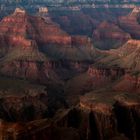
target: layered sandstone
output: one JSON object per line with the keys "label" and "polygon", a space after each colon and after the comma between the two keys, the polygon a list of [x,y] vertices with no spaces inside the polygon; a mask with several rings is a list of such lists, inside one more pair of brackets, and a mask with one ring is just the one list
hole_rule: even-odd
{"label": "layered sandstone", "polygon": [[[1,46],[0,53],[2,58],[1,61],[1,73],[5,75],[21,78],[31,79],[33,80],[44,81],[44,79],[48,79],[52,76],[52,79],[57,79],[54,71],[54,67],[49,68],[48,63],[53,66],[53,62],[59,64],[62,62],[55,62],[53,61],[66,60],[75,61],[75,67],[80,67],[78,60],[79,61],[83,61],[87,60],[89,61],[95,58],[96,52],[92,45],[90,38],[83,36],[69,36],[67,33],[60,29],[59,25],[52,21],[49,15],[45,17],[37,16],[39,17],[28,15],[26,11],[22,9],[17,8],[14,13],[2,19],[0,23],[0,28],[1,32],[0,37]],[[70,47],[64,47],[66,46],[72,46]]]}
{"label": "layered sandstone", "polygon": [[[44,19],[40,17],[29,16],[25,11],[18,8],[15,11],[13,14],[3,19],[0,24],[1,34],[1,39],[2,39],[6,38],[8,42],[5,42],[10,46],[15,45],[14,41],[15,42],[21,42],[21,46],[22,44],[22,42],[28,45],[27,41],[29,40],[27,39],[34,40],[38,43],[45,44],[55,44],[70,45],[71,43],[71,37],[66,33],[60,29],[59,25],[55,24],[50,18],[46,19]],[[17,43],[16,45],[18,45]]]}
{"label": "layered sandstone", "polygon": [[90,76],[91,80],[90,81],[93,86],[93,87],[97,89],[101,87],[108,86],[113,82],[117,80],[122,76],[125,74],[125,70],[120,68],[112,68],[98,67],[100,68],[96,67],[89,67],[88,72],[87,70],[87,74]]}

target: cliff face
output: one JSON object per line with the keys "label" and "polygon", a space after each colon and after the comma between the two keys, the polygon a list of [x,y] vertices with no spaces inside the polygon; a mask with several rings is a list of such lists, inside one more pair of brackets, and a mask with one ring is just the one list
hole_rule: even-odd
{"label": "cliff face", "polygon": [[[115,93],[104,93],[104,95],[101,93],[90,93],[80,99],[80,107],[85,111],[86,109],[89,114],[89,118],[90,124],[89,122],[90,127],[89,132],[91,131],[92,140],[93,139],[100,139],[102,140],[107,139],[111,139],[118,136],[119,138],[117,139],[126,139],[122,136],[119,137],[120,133],[124,134],[127,138],[132,139],[138,140],[139,139],[139,135],[138,131],[139,125],[138,120],[137,120],[140,116],[138,115],[139,111],[139,99],[137,95],[127,95],[119,94],[118,92],[117,96]],[[97,131],[96,132],[96,133],[93,132]]]}
{"label": "cliff face", "polygon": [[119,67],[130,70],[131,71],[137,71],[135,72],[139,71],[140,68],[138,67],[140,66],[139,63],[139,53],[140,49],[139,44],[140,46],[140,42],[139,40],[135,40],[131,39],[133,40],[128,40],[123,46],[117,49],[113,49],[109,51],[106,51],[107,57],[102,58],[104,59],[99,60],[99,63],[101,63],[109,67],[114,66]]}
{"label": "cliff face", "polygon": [[[34,121],[24,124],[20,123],[14,124],[8,124],[2,121],[1,122],[1,136],[3,136],[3,140],[5,140],[8,136],[15,140],[20,140],[25,138],[30,140],[35,139],[41,138],[43,140],[47,139],[49,140],[54,139],[63,140],[66,138],[70,140],[76,139],[80,140],[82,139],[93,140],[91,139],[100,140],[116,140],[114,139],[123,140],[139,140],[140,137],[139,132],[139,122],[140,116],[139,111],[140,105],[139,103],[140,99],[138,95],[134,94],[127,94],[115,92],[105,91],[103,95],[100,91],[98,92],[91,92],[83,96],[81,96],[79,106],[72,108],[68,110],[64,110],[59,112],[58,116],[54,117],[54,123],[51,123],[48,119]],[[28,135],[26,134],[28,129]]]}
{"label": "cliff face", "polygon": [[8,42],[5,43],[8,43],[4,45],[8,46],[19,45],[23,45],[27,46],[29,45],[29,41],[27,40],[34,40],[38,43],[45,44],[55,44],[70,45],[71,43],[71,37],[61,30],[59,26],[53,22],[50,18],[46,19],[44,19],[40,17],[29,16],[26,12],[27,11],[22,12],[18,12],[16,9],[15,12],[11,15],[3,19],[0,24],[1,34],[1,40],[7,39]]}
{"label": "cliff face", "polygon": [[0,37],[0,41],[4,43],[3,46],[22,46],[27,47],[25,46],[30,46],[30,41],[32,40],[36,41],[38,46],[43,45],[47,46],[47,45],[51,44],[55,45],[72,46],[70,45],[75,43],[74,42],[80,43],[79,40],[83,41],[78,45],[83,45],[82,43],[88,42],[88,38],[87,40],[86,37],[78,36],[72,37],[62,30],[61,29],[59,25],[52,21],[50,16],[48,15],[43,17],[39,16],[32,16],[27,14],[26,11],[22,12],[15,10],[15,12],[11,15],[4,18],[2,20],[0,24],[0,28],[1,32]]}
{"label": "cliff face", "polygon": [[[7,82],[3,84],[3,80],[1,80],[0,86],[4,84],[3,91],[0,90],[0,116],[4,121],[0,121],[0,139],[5,140],[9,139],[18,140],[26,139],[29,140],[47,140],[94,140],[139,140],[140,138],[139,132],[140,126],[140,99],[139,92],[140,94],[139,62],[140,42],[136,40],[130,40],[124,45],[116,50],[102,51],[94,49],[91,40],[85,36],[70,36],[60,29],[59,26],[52,21],[49,16],[44,18],[29,16],[24,10],[16,9],[15,13],[3,19],[0,25],[1,32],[0,41],[2,42],[0,68],[0,73],[5,76],[23,79],[34,83],[47,85],[48,94],[41,90],[36,89],[37,85],[33,87],[26,85],[20,90],[16,89],[20,86],[15,86],[16,90],[8,87],[7,85],[11,85],[13,88],[13,83],[7,84]],[[130,36],[124,32],[117,26],[113,24],[104,23],[98,26],[101,27],[95,31],[97,39],[109,38],[117,40],[127,40]],[[51,117],[51,118],[42,120],[45,117]],[[107,31],[110,27],[112,30]],[[23,28],[19,28],[22,24]]]}
{"label": "cliff face", "polygon": [[114,87],[115,90],[122,91],[133,92],[140,93],[140,77],[135,75],[127,74],[125,74],[122,78]]}
{"label": "cliff face", "polygon": [[[59,79],[57,75],[54,71],[59,68],[61,62],[59,60],[67,60],[73,61],[73,66],[72,66],[70,61],[68,65],[71,67],[75,67],[80,70],[80,64],[78,64],[78,60],[82,61],[86,59],[87,60],[93,59],[94,51],[91,41],[88,37],[84,36],[69,36],[67,33],[60,29],[59,25],[58,25],[52,21],[49,15],[46,17],[37,17],[28,15],[26,11],[21,9],[17,8],[14,13],[2,19],[0,23],[0,28],[1,32],[0,36],[1,48],[0,47],[1,63],[0,62],[1,67],[0,70],[3,75],[14,77],[29,79],[39,81],[43,83],[49,79],[58,80]],[[78,47],[82,47],[80,52]],[[68,45],[70,47],[64,47]]]}

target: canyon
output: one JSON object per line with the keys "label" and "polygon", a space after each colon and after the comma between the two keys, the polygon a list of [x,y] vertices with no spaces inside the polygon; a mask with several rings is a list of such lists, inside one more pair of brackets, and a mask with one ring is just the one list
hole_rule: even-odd
{"label": "canyon", "polygon": [[70,11],[66,13],[66,11],[48,11],[43,14],[39,13],[32,15],[22,8],[16,8],[14,12],[0,20],[0,140],[64,140],[140,140],[139,132],[140,128],[140,62],[139,19],[139,9],[135,8],[129,13],[128,11],[112,11],[106,8],[104,13],[98,9],[83,9],[80,11]]}

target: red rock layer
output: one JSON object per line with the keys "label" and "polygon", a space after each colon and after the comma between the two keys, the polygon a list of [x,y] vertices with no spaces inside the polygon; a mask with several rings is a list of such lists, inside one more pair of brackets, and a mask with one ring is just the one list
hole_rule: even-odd
{"label": "red rock layer", "polygon": [[15,13],[3,19],[0,23],[0,31],[1,29],[0,40],[4,43],[5,41],[5,46],[13,46],[18,45],[29,46],[30,44],[29,40],[34,40],[37,42],[44,44],[57,44],[70,45],[71,43],[71,37],[68,35],[63,31],[62,31],[58,25],[51,21],[51,19],[47,19],[47,21],[44,19],[40,17],[29,16],[26,12],[24,13],[19,13],[15,11]]}

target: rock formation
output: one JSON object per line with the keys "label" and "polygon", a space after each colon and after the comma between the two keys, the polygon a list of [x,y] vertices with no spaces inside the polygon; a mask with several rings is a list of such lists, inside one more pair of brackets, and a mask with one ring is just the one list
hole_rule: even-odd
{"label": "rock formation", "polygon": [[[5,140],[25,140],[23,139],[32,140],[90,140],[139,140],[140,138],[139,132],[140,128],[140,63],[140,59],[139,55],[140,51],[140,44],[139,40],[130,39],[130,35],[124,31],[114,21],[114,23],[102,22],[94,32],[95,39],[100,41],[109,40],[115,40],[115,42],[122,43],[127,42],[118,48],[104,51],[98,50],[93,47],[91,39],[87,36],[75,35],[70,36],[67,33],[60,29],[59,25],[52,21],[48,12],[47,15],[39,16],[38,17],[29,15],[27,13],[24,9],[17,8],[13,14],[3,19],[0,23],[0,28],[1,32],[0,37],[0,95],[0,124],[0,139]],[[130,17],[136,17],[139,12],[139,9],[134,9]],[[84,29],[86,21],[81,27],[85,31],[92,28],[91,26]],[[88,16],[89,21],[92,23],[95,22]],[[63,17],[68,22],[67,17]],[[83,20],[88,15],[84,15],[84,16]],[[42,11],[47,9],[39,9]],[[132,32],[130,33],[133,38]]]}
{"label": "rock formation", "polygon": [[140,9],[136,7],[136,8],[133,9],[131,13],[126,16],[123,16],[118,19],[119,25],[124,31],[129,33],[133,39],[138,39],[140,38],[140,34],[139,32],[140,26],[138,20],[140,13]]}
{"label": "rock formation", "polygon": [[[138,131],[139,127],[139,123],[137,122],[139,117],[139,100],[138,96],[134,94],[132,95],[120,93],[115,93],[107,91],[107,94],[105,91],[104,94],[100,93],[101,92],[93,93],[91,92],[83,97],[81,97],[80,103],[80,107],[85,110],[89,113],[90,124],[92,123],[91,128],[90,126],[89,131],[93,131],[91,133],[92,139],[98,140],[99,139],[103,140],[108,139],[113,139],[111,138],[121,134],[118,133],[123,133],[127,138],[132,139],[138,140],[139,139],[139,135]],[[119,139],[124,139],[126,138],[121,137],[121,135]],[[96,133],[93,132],[96,131]]]}
{"label": "rock formation", "polygon": [[[13,14],[3,19],[0,24],[1,34],[1,38],[0,40],[2,40],[6,39],[7,41],[5,45],[5,48],[7,45],[10,46],[20,45],[18,43],[22,44],[25,46],[29,46],[30,44],[30,40],[33,40],[37,42],[38,45],[38,43],[47,45],[48,44],[55,44],[70,45],[71,43],[71,37],[66,33],[60,29],[58,25],[51,21],[53,20],[49,19],[44,19],[40,17],[29,16],[25,11],[18,8],[15,11]],[[15,44],[16,43],[18,44]]]}
{"label": "rock formation", "polygon": [[109,51],[107,51],[108,57],[105,57],[107,58],[101,60],[101,63],[105,63],[105,65],[112,66],[116,66],[121,67],[125,69],[129,69],[133,71],[138,71],[140,70],[139,65],[140,67],[139,62],[139,56],[140,46],[140,42],[139,40],[135,40],[131,39],[133,40],[128,40],[123,46],[117,49],[113,49]]}
{"label": "rock formation", "polygon": [[94,30],[93,34],[93,38],[95,46],[101,49],[107,49],[116,48],[123,44],[124,43],[129,39],[131,38],[129,34],[125,32],[116,25],[115,24],[104,21],[104,22],[101,23],[96,29],[97,30]]}
{"label": "rock formation", "polygon": [[[14,13],[2,19],[0,23],[0,28],[1,32],[0,37],[1,46],[0,50],[1,60],[1,66],[2,66],[0,70],[3,75],[7,75],[13,77],[23,78],[28,79],[44,82],[48,79],[54,80],[59,79],[57,75],[54,71],[56,67],[52,64],[58,63],[58,66],[61,62],[58,60],[66,60],[77,61],[73,63],[75,63],[79,60],[91,60],[95,57],[95,52],[91,41],[89,37],[83,36],[71,36],[67,34],[67,33],[60,29],[59,25],[55,23],[51,20],[50,16],[44,17],[44,18],[39,16],[37,17],[29,15],[24,9],[17,8]],[[81,52],[77,47],[81,47],[82,45]]]}

